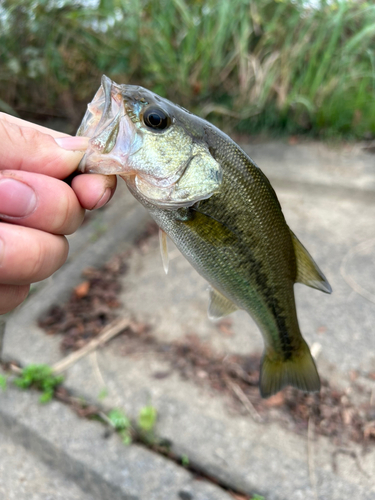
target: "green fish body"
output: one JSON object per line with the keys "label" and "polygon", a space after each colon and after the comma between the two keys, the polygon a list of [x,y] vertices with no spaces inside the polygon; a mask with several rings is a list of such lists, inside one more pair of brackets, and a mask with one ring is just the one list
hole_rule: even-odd
{"label": "green fish body", "polygon": [[286,385],[292,385],[306,391],[319,391],[320,380],[308,347],[300,332],[297,318],[293,286],[298,281],[329,293],[331,287],[306,250],[287,226],[277,197],[267,178],[249,157],[227,136],[211,124],[141,87],[117,85],[103,76],[102,85],[90,106],[77,134],[91,136],[90,146],[83,160],[81,170],[109,174],[118,173],[123,177],[132,193],[148,210],[162,231],[162,253],[167,261],[164,233],[168,235],[191,264],[211,284],[209,311],[209,317],[218,318],[239,309],[247,311],[256,322],[263,335],[265,344],[260,380],[260,391],[264,398],[277,392]]}

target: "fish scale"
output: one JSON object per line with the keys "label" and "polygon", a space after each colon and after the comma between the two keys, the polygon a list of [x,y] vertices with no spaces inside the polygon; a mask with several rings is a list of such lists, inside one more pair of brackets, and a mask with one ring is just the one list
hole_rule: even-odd
{"label": "fish scale", "polygon": [[[101,86],[85,115],[78,133],[90,137],[90,144],[81,165],[82,171],[109,174],[118,173],[123,177],[130,191],[148,210],[163,232],[169,235],[181,252],[193,266],[211,285],[209,312],[210,317],[220,317],[240,308],[247,311],[256,322],[264,337],[265,345],[260,378],[261,395],[267,397],[289,384],[307,391],[320,390],[319,377],[308,347],[300,332],[296,311],[293,286],[297,281],[329,293],[331,289],[326,279],[303,246],[287,225],[275,192],[264,174],[239,146],[217,128],[167,100],[141,87],[118,85],[103,77]],[[106,137],[106,129],[110,125],[117,135],[111,135],[111,143],[101,152],[97,147],[95,137]],[[166,244],[160,246],[165,253]]]}
{"label": "fish scale", "polygon": [[[202,246],[202,239],[194,237],[197,231],[195,223],[185,224],[185,229],[181,229],[182,223],[174,219],[174,214],[150,208],[150,213],[166,233],[170,235],[177,246],[199,272],[221,292],[227,296],[242,309],[247,310],[255,319],[265,335],[272,335],[268,343],[278,343],[281,333],[284,338],[288,336],[288,329],[282,326],[284,319],[281,310],[289,318],[290,328],[296,328],[297,324],[294,300],[292,289],[296,274],[295,258],[288,228],[280,210],[277,218],[269,212],[270,203],[258,203],[258,198],[265,200],[264,186],[258,189],[261,180],[259,172],[255,171],[252,177],[254,181],[250,183],[244,181],[240,174],[236,175],[224,168],[223,191],[200,203],[199,212],[217,217],[224,226],[241,237],[232,242],[231,250],[234,257],[229,267],[226,249],[219,246],[213,249],[211,245]],[[258,169],[243,156],[240,162],[246,165],[241,169]],[[237,192],[237,200],[245,200],[245,204],[236,203],[237,207],[231,212],[231,201]],[[289,266],[282,265],[284,254],[289,253]],[[273,245],[269,244],[271,240],[268,228],[272,230]],[[289,352],[283,351],[284,357],[289,357]],[[246,203],[247,198],[254,201],[250,204]],[[298,337],[295,335],[295,344],[298,345]],[[229,158],[229,162],[233,165],[233,158]],[[218,263],[212,267],[212,262]],[[286,248],[285,252],[279,250]]]}

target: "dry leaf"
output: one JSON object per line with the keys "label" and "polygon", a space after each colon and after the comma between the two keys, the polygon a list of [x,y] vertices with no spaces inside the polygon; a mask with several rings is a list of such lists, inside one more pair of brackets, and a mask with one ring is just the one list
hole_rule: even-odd
{"label": "dry leaf", "polygon": [[284,394],[281,392],[278,393],[270,397],[266,400],[265,401],[265,405],[269,407],[275,407],[283,405],[285,400],[284,398]]}
{"label": "dry leaf", "polygon": [[89,281],[85,281],[75,287],[74,291],[76,296],[79,298],[83,298],[84,297],[88,294],[90,286],[90,282]]}

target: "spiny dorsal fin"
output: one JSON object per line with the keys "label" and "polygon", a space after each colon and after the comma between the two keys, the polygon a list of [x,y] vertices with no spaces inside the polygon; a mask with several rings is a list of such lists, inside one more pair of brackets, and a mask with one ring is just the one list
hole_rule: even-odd
{"label": "spiny dorsal fin", "polygon": [[316,264],[311,256],[292,231],[290,231],[292,238],[296,258],[297,268],[297,273],[296,282],[298,282],[330,294],[332,291],[330,284],[324,275]]}
{"label": "spiny dorsal fin", "polygon": [[215,289],[209,287],[209,296],[210,300],[208,310],[208,317],[211,319],[219,319],[236,311],[239,308],[235,304]]}
{"label": "spiny dorsal fin", "polygon": [[169,259],[167,241],[167,235],[163,230],[159,228],[159,238],[161,254],[163,266],[165,273],[168,274],[169,263]]}
{"label": "spiny dorsal fin", "polygon": [[281,390],[285,386],[290,385],[304,391],[311,392],[316,392],[320,390],[320,381],[316,366],[307,345],[303,340],[303,343],[298,351],[294,353],[292,357],[286,360],[278,357],[271,348],[266,349],[262,361],[260,376],[260,391],[263,398],[267,398]]}

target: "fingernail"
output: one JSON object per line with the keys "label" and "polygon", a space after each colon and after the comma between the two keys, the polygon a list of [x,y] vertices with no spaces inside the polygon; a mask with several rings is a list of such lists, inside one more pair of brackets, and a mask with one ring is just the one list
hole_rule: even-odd
{"label": "fingernail", "polygon": [[77,136],[65,136],[67,137],[63,137],[55,138],[55,142],[62,148],[68,150],[81,150],[83,151],[87,149],[89,142],[89,138],[85,137]]}
{"label": "fingernail", "polygon": [[0,217],[8,216],[9,217],[23,217],[32,213],[36,206],[37,201],[35,193],[33,189],[24,183],[12,178],[4,178],[0,180]]}
{"label": "fingernail", "polygon": [[109,188],[107,188],[101,198],[98,202],[93,208],[94,209],[98,209],[105,205],[108,201],[112,195],[112,190]]}

